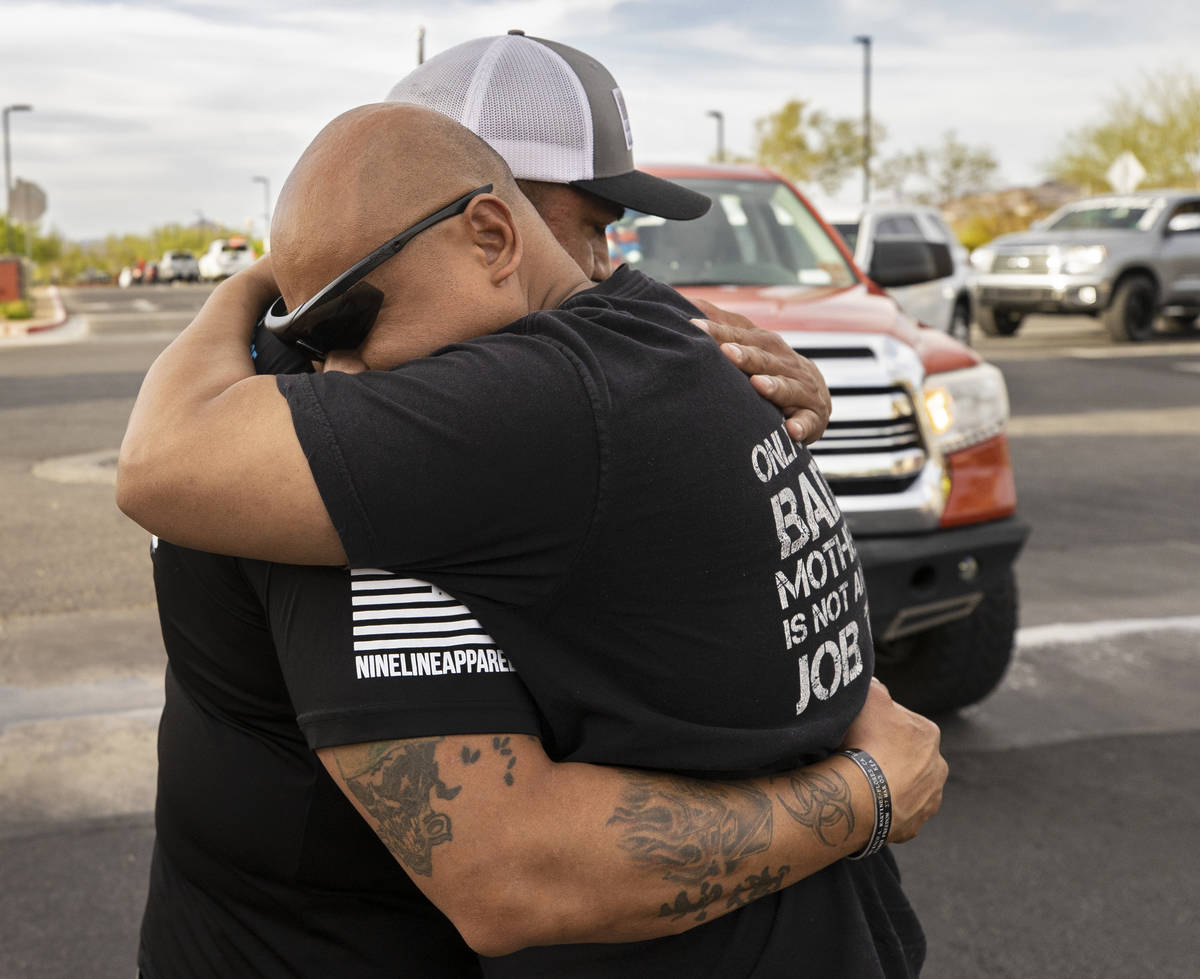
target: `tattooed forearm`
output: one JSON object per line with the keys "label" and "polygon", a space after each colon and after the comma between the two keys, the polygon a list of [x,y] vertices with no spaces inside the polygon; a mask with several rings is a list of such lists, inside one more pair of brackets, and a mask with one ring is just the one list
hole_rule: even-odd
{"label": "tattooed forearm", "polygon": [[448,815],[433,808],[434,797],[448,801],[458,795],[461,786],[450,788],[440,779],[434,753],[441,738],[381,743],[371,745],[358,765],[350,763],[350,753],[338,752],[337,763],[346,784],[359,802],[378,823],[378,834],[396,858],[414,873],[424,876],[432,875],[432,847],[453,839],[451,821]]}
{"label": "tattooed forearm", "polygon": [[811,829],[818,840],[825,846],[836,846],[846,841],[853,832],[855,821],[849,785],[838,772],[832,771],[827,774],[794,772],[786,777],[787,789],[776,797],[796,822]]}
{"label": "tattooed forearm", "polygon": [[[780,889],[791,867],[784,865],[774,875],[766,865],[759,874],[750,874],[731,891],[724,904],[727,910],[738,908]],[[708,908],[725,897],[724,889],[720,883],[712,884],[706,881],[700,885],[699,893],[695,898],[689,897],[687,891],[680,891],[673,904],[662,904],[658,916],[677,920],[694,913],[698,922],[706,920]]]}
{"label": "tattooed forearm", "polygon": [[607,823],[620,829],[619,845],[640,863],[662,869],[665,879],[695,884],[736,871],[743,860],[768,848],[772,838],[772,802],[765,792],[753,786],[685,779],[651,780],[630,773],[620,805]]}

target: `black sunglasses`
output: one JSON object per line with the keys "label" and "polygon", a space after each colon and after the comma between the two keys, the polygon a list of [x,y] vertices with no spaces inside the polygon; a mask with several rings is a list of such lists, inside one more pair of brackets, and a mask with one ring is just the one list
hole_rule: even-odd
{"label": "black sunglasses", "polygon": [[272,333],[316,359],[323,361],[330,350],[355,349],[363,343],[373,326],[383,300],[383,292],[363,279],[377,267],[400,252],[416,235],[442,221],[463,213],[471,200],[482,194],[491,192],[493,185],[488,184],[473,190],[433,213],[391,239],[359,261],[291,312],[287,312],[282,296],[276,299],[263,317],[263,325]]}

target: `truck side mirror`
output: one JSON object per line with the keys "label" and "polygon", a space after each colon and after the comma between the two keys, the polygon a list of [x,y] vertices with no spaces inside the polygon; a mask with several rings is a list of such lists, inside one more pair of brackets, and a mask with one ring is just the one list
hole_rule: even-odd
{"label": "truck side mirror", "polygon": [[953,274],[953,260],[949,247],[944,243],[911,238],[881,238],[875,241],[868,274],[875,283],[885,288],[890,288],[917,284],[947,277]]}

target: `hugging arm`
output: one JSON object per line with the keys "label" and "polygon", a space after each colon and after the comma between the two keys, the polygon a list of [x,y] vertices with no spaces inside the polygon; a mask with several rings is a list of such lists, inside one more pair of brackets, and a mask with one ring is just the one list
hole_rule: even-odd
{"label": "hugging arm", "polygon": [[[420,738],[323,748],[318,754],[338,785],[423,892],[449,917],[472,948],[488,956],[546,944],[638,941],[681,932],[791,885],[863,847],[873,828],[873,795],[856,764],[841,755],[780,775],[722,782],[548,759],[538,739],[524,735],[493,734]],[[939,805],[946,766],[939,753],[937,727],[892,702],[881,685],[874,685],[865,708],[859,746],[875,755],[891,783],[894,814],[892,841],[909,840]]]}
{"label": "hugging arm", "polygon": [[[217,286],[192,323],[167,347],[148,371],[130,417],[119,460],[117,498],[119,508],[149,531],[180,545],[229,554],[295,563],[341,564],[346,558],[298,442],[286,401],[270,377],[256,375],[249,353],[252,329],[262,311],[278,294],[268,258]],[[747,319],[704,305],[705,312],[718,320],[706,328],[746,373],[757,391],[782,409],[792,437],[812,441],[820,434],[829,415],[828,390],[812,363],[799,357],[776,335],[753,326]]]}
{"label": "hugging arm", "polygon": [[219,553],[309,564],[341,564],[346,559],[294,430],[288,406],[271,376],[256,376],[250,350],[252,330],[263,309],[278,295],[268,258],[218,285],[192,323],[160,354],[144,378],[127,427],[118,462],[117,502],[121,510],[152,533],[176,544]]}

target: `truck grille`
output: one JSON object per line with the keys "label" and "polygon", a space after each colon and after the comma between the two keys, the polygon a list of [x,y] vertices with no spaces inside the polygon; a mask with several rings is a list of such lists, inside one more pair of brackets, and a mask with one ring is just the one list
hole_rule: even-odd
{"label": "truck grille", "polygon": [[830,424],[821,439],[809,447],[835,493],[840,497],[898,493],[908,488],[917,480],[929,458],[913,399],[912,364],[897,353],[902,346],[882,347],[878,337],[864,337],[862,344],[847,345],[846,337],[840,335],[837,346],[816,343],[817,335],[791,334],[788,338],[797,351],[813,360],[824,375],[832,393],[833,408]]}
{"label": "truck grille", "polygon": [[992,273],[1031,274],[1049,274],[1048,250],[1027,249],[1011,253],[997,252],[991,269]]}

